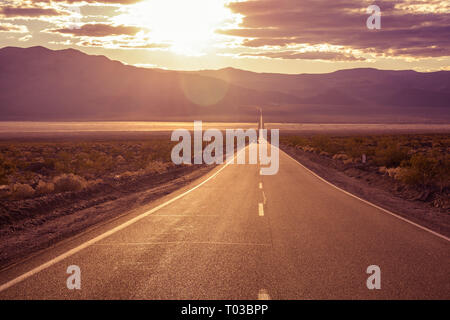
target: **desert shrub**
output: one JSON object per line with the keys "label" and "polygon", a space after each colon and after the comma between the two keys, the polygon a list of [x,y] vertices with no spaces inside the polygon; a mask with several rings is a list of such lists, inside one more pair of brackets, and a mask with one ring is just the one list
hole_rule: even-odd
{"label": "desert shrub", "polygon": [[119,156],[116,156],[115,161],[118,164],[122,164],[126,163],[126,162],[125,158],[121,155],[117,155]]}
{"label": "desert shrub", "polygon": [[8,198],[12,195],[11,194],[10,186],[5,185],[1,185],[0,188],[0,199]]}
{"label": "desert shrub", "polygon": [[80,191],[86,187],[87,183],[85,179],[79,176],[72,174],[65,174],[58,176],[53,179],[54,187],[56,192],[76,191]]}
{"label": "desert shrub", "polygon": [[396,180],[403,180],[403,177],[405,173],[405,169],[401,167],[397,167],[395,168],[390,168],[386,169],[386,173],[387,173],[389,177],[393,178]]}
{"label": "desert shrub", "polygon": [[56,162],[54,159],[49,158],[45,158],[44,161],[44,168],[46,168],[48,170],[55,170]]}
{"label": "desert shrub", "polygon": [[9,175],[14,173],[16,169],[16,168],[13,162],[8,159],[4,158],[5,157],[0,156],[0,185],[9,183],[8,182],[8,177]]}
{"label": "desert shrub", "polygon": [[435,171],[436,175],[435,180],[436,185],[439,187],[441,193],[445,188],[446,188],[450,186],[450,155],[446,155],[443,159],[438,160]]}
{"label": "desert shrub", "polygon": [[54,183],[50,182],[46,182],[42,180],[40,180],[36,188],[36,193],[40,195],[50,194],[51,193],[55,190],[55,186]]}
{"label": "desert shrub", "polygon": [[88,187],[92,187],[103,184],[104,182],[104,180],[102,179],[96,179],[94,180],[88,181],[87,184]]}
{"label": "desert shrub", "polygon": [[57,172],[64,173],[68,173],[71,171],[70,162],[72,159],[72,155],[68,152],[64,151],[60,151],[53,160],[54,168]]}
{"label": "desert shrub", "polygon": [[332,158],[332,159],[337,160],[342,160],[340,161],[348,160],[349,158],[347,154],[339,153],[337,154],[335,154]]}
{"label": "desert shrub", "polygon": [[384,166],[389,168],[394,167],[398,167],[403,161],[408,159],[408,153],[403,150],[403,149],[393,145],[390,145],[386,147],[380,147],[375,150],[375,154],[374,159],[375,164],[379,166]]}
{"label": "desert shrub", "polygon": [[387,168],[383,166],[382,166],[378,168],[378,172],[382,174],[386,174],[387,172]]}
{"label": "desert shrub", "polygon": [[362,138],[358,137],[353,137],[346,141],[345,148],[347,154],[354,158],[360,158],[364,152],[364,148],[363,145],[364,141]]}
{"label": "desert shrub", "polygon": [[32,197],[34,195],[35,191],[30,185],[26,184],[23,184],[17,183],[12,186],[12,194],[11,194],[14,199],[24,199]]}
{"label": "desert shrub", "polygon": [[308,144],[308,140],[305,138],[297,136],[293,136],[286,139],[286,143],[289,145],[294,147],[301,146],[301,147],[309,145]]}
{"label": "desert shrub", "polygon": [[303,146],[305,147],[299,147],[304,151],[313,153],[311,152],[315,152],[316,149],[312,147],[308,146]]}
{"label": "desert shrub", "polygon": [[119,178],[128,178],[133,177],[139,174],[137,173],[139,172],[126,171],[117,176]]}
{"label": "desert shrub", "polygon": [[312,145],[322,150],[326,148],[326,146],[330,143],[330,139],[328,136],[320,135],[316,135],[318,136],[313,136],[311,140]]}
{"label": "desert shrub", "polygon": [[145,169],[145,172],[148,173],[156,173],[160,174],[161,173],[166,172],[169,165],[169,163],[165,163],[160,161],[151,161],[147,166]]}
{"label": "desert shrub", "polygon": [[312,137],[311,141],[311,145],[320,151],[324,151],[329,153],[332,154],[338,153],[342,148],[339,144],[332,140],[329,136],[325,136],[319,135],[320,136],[316,136]]}
{"label": "desert shrub", "polygon": [[407,167],[401,179],[406,183],[416,185],[426,186],[431,184],[437,173],[436,166],[437,168],[437,160],[433,158],[429,158],[424,155],[420,154],[416,154],[411,157],[409,163],[409,167]]}

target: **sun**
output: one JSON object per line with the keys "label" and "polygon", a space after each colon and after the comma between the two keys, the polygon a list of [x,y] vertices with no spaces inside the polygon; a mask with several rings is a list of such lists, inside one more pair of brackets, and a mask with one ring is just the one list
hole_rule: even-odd
{"label": "sun", "polygon": [[135,5],[130,13],[130,18],[134,23],[138,22],[144,27],[149,29],[149,37],[152,42],[167,43],[171,46],[171,50],[182,54],[193,55],[200,54],[210,46],[214,44],[218,36],[214,31],[225,27],[233,21],[233,16],[226,4],[230,0],[146,0]]}

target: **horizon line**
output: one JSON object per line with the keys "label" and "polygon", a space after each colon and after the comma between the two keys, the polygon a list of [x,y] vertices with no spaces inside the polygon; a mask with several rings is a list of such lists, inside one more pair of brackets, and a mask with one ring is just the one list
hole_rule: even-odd
{"label": "horizon line", "polygon": [[186,69],[166,68],[162,66],[148,67],[143,66],[145,63],[130,64],[120,60],[113,59],[104,54],[91,54],[87,53],[80,48],[69,47],[65,49],[54,49],[41,45],[36,45],[25,47],[15,46],[6,46],[0,47],[0,51],[7,48],[20,49],[42,48],[50,51],[57,52],[71,50],[93,57],[104,57],[111,61],[119,62],[125,66],[129,66],[141,69],[145,69],[163,71],[186,72],[218,71],[221,71],[229,69],[259,74],[286,75],[313,75],[330,74],[341,71],[362,70],[391,71],[406,72],[408,71],[418,73],[427,73],[450,72],[450,70],[439,70],[439,69],[427,71],[419,71],[412,69],[385,69],[370,67],[361,67],[338,69],[334,71],[328,72],[300,73],[267,72],[261,71],[256,71],[228,66],[215,69]]}

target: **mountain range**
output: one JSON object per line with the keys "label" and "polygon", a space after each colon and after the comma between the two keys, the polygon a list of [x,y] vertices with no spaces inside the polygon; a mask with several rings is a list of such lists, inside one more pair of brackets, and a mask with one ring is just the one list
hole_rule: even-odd
{"label": "mountain range", "polygon": [[217,70],[185,71],[173,71],[158,69],[139,68],[111,60],[104,56],[92,56],[73,49],[53,50],[42,47],[19,48],[15,47],[0,48],[0,120],[30,120],[37,121],[66,120],[141,120],[184,121],[200,120],[209,121],[255,121],[258,107],[263,109],[265,121],[276,122],[321,122],[334,123],[357,122],[414,123],[448,123],[450,119],[450,71],[429,72],[424,73],[408,70],[396,71],[365,68],[343,70],[325,74],[282,74],[258,73],[231,68]]}

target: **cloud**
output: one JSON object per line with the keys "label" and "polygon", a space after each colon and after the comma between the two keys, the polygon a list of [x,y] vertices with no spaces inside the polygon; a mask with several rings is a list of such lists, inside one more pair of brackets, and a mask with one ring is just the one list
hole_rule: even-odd
{"label": "cloud", "polygon": [[84,3],[107,4],[126,5],[138,3],[145,0],[31,0],[31,2],[36,3],[52,3],[50,2],[59,3],[65,3],[69,4]]}
{"label": "cloud", "polygon": [[53,8],[29,7],[22,7],[4,6],[0,8],[0,16],[8,18],[23,17],[35,18],[36,17],[45,17],[65,15],[65,13],[60,12]]}
{"label": "cloud", "polygon": [[121,48],[136,49],[164,49],[169,48],[172,46],[170,44],[162,43],[147,43],[145,44],[135,44],[137,45],[129,44],[124,44],[120,46]]}
{"label": "cloud", "polygon": [[[219,33],[243,38],[242,45],[250,48],[269,47],[285,49],[293,45],[315,45],[326,44],[348,48],[383,56],[396,56],[429,57],[450,56],[450,4],[444,1],[432,0],[425,1],[415,0],[384,0],[380,1],[350,0],[331,1],[327,0],[253,0],[241,2],[233,2],[228,5],[233,12],[242,15],[243,19],[239,28],[224,30],[220,30]],[[366,26],[366,21],[369,16],[366,12],[366,7],[375,3],[380,7],[382,16],[380,30],[369,30]]]}
{"label": "cloud", "polygon": [[19,41],[24,42],[29,41],[32,37],[33,36],[29,34],[27,35],[26,35],[18,39]]}
{"label": "cloud", "polygon": [[23,33],[27,33],[28,31],[27,27],[22,25],[16,25],[8,23],[0,23],[0,32],[6,32]]}
{"label": "cloud", "polygon": [[[112,49],[146,49],[161,50],[165,50],[171,46],[164,43],[151,43],[150,40],[135,39],[134,36],[124,36],[112,38],[110,37],[104,38],[100,38],[84,37],[75,45],[86,47],[100,47]],[[68,43],[69,45],[72,43]]]}
{"label": "cloud", "polygon": [[155,64],[143,63],[136,63],[138,64],[133,64],[133,66],[140,68],[152,68],[150,69],[156,68],[159,66]]}
{"label": "cloud", "polygon": [[269,52],[247,53],[242,53],[238,56],[247,57],[265,57],[275,59],[291,59],[314,60],[342,61],[365,61],[365,59],[361,57],[356,57],[350,54],[343,53],[339,52],[327,51],[311,51],[307,52],[291,51],[276,51],[274,52]]}
{"label": "cloud", "polygon": [[64,28],[49,30],[48,31],[57,33],[70,35],[74,36],[95,37],[102,37],[124,35],[128,35],[130,36],[135,35],[143,29],[138,27],[121,25],[115,26],[107,24],[100,24],[85,24],[78,28]]}

